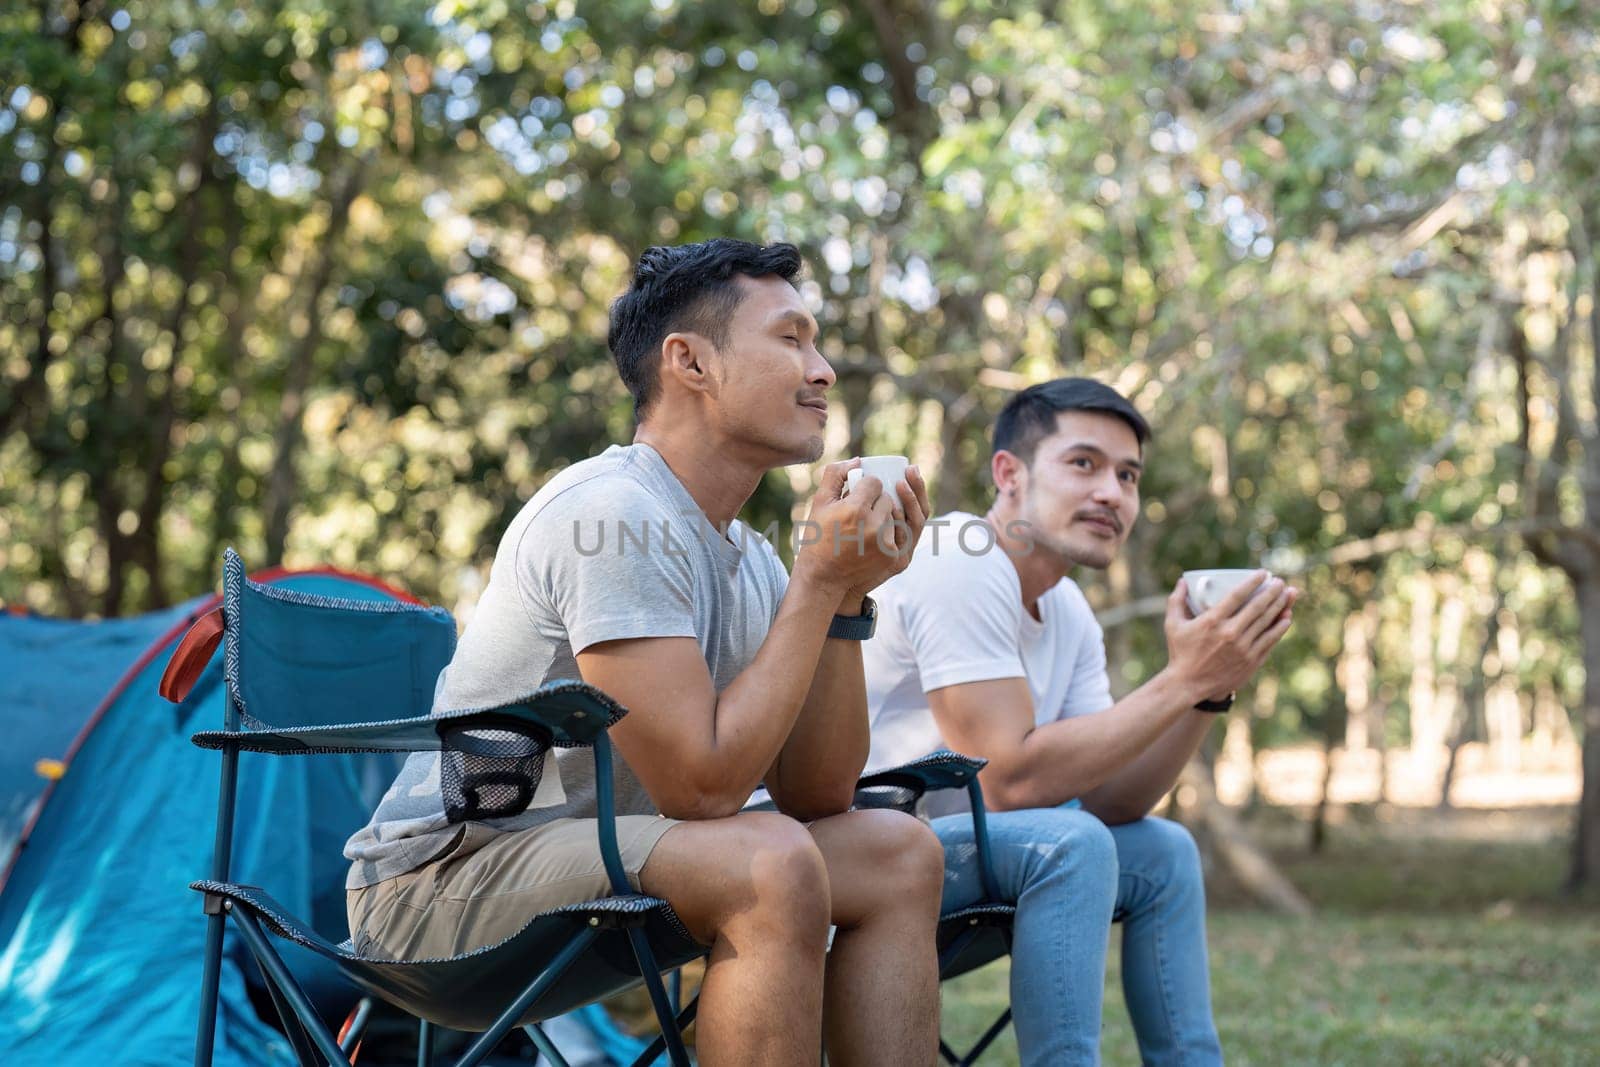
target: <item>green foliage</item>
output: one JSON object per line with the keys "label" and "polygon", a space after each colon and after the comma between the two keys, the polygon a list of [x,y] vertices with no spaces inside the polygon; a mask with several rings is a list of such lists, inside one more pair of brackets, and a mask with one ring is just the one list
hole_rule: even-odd
{"label": "green foliage", "polygon": [[[1023,5],[766,0],[746,3],[279,0],[254,7],[131,0],[125,8],[63,1],[0,11],[0,600],[72,615],[137,610],[212,586],[220,546],[235,542],[252,562],[329,563],[374,569],[431,598],[454,601],[489,558],[509,515],[555,470],[631,433],[630,405],[604,349],[606,309],[642,247],[724,234],[800,243],[838,386],[833,451],[906,450],[932,474],[941,508],[985,505],[988,421],[1012,388],[1063,373],[1092,373],[1128,391],[1156,426],[1142,521],[1109,592],[1120,599],[1160,594],[1185,567],[1263,562],[1302,576],[1310,591],[1284,663],[1336,656],[1340,619],[1382,593],[1387,627],[1402,625],[1409,574],[1460,563],[1428,538],[1340,563],[1335,553],[1395,530],[1458,527],[1475,543],[1524,518],[1591,522],[1593,342],[1579,320],[1592,305],[1600,62],[1583,5],[1462,1],[1335,10],[1295,0],[1259,4]],[[1577,702],[1573,626],[1547,545],[1498,555],[1542,652],[1521,664]],[[1284,714],[1261,728],[1263,742],[1337,726],[1321,706],[1331,674],[1280,679]],[[806,481],[775,475],[750,506],[758,527],[789,515]],[[1135,683],[1163,660],[1155,627],[1113,637]],[[1409,664],[1394,655],[1376,665],[1399,700]]]}

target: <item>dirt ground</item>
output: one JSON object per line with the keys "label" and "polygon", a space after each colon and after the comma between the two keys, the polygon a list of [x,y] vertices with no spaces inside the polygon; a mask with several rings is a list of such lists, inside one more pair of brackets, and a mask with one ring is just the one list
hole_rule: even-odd
{"label": "dirt ground", "polygon": [[[1451,805],[1461,809],[1494,809],[1575,806],[1580,790],[1580,749],[1575,745],[1545,748],[1526,745],[1514,752],[1492,751],[1486,745],[1474,743],[1461,748],[1451,790]],[[1383,804],[1396,808],[1432,808],[1438,804],[1445,768],[1445,753],[1390,749],[1386,755],[1373,747],[1362,750],[1334,749],[1329,799],[1334,806]],[[1277,807],[1308,807],[1318,803],[1324,772],[1323,750],[1315,745],[1271,749],[1254,755],[1254,776],[1260,799]],[[1252,768],[1248,754],[1225,751],[1218,761],[1216,774],[1218,797],[1228,804],[1243,804],[1250,791]],[[1383,797],[1379,781],[1387,766],[1387,797]]]}

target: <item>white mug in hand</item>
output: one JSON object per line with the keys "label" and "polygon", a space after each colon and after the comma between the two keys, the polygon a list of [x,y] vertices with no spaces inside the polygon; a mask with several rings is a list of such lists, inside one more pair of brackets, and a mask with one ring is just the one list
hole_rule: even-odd
{"label": "white mug in hand", "polygon": [[897,484],[904,481],[908,463],[906,457],[890,455],[862,457],[859,467],[853,469],[848,472],[844,495],[848,495],[863,477],[870,475],[879,479],[885,492],[895,494]]}
{"label": "white mug in hand", "polygon": [[[1196,616],[1215,606],[1237,587],[1259,572],[1255,569],[1210,569],[1186,571],[1183,576],[1187,589],[1187,603]],[[1269,575],[1261,579],[1261,586],[1269,579]]]}

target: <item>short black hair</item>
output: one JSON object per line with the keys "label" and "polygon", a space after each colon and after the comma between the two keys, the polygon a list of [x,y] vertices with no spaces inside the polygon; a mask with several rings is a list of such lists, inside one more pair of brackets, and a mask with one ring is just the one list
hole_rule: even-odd
{"label": "short black hair", "polygon": [[993,452],[1009,451],[1030,466],[1039,443],[1057,430],[1058,415],[1064,412],[1079,411],[1107,414],[1121,419],[1133,430],[1142,449],[1151,436],[1149,424],[1125,397],[1112,388],[1092,379],[1077,377],[1057,379],[1032,386],[1016,394],[1004,406],[995,423]]}
{"label": "short black hair", "polygon": [[799,251],[793,244],[779,243],[764,246],[729,238],[717,238],[696,244],[648,247],[638,259],[631,285],[611,306],[608,344],[622,378],[634,400],[635,418],[641,418],[655,394],[661,342],[672,332],[686,331],[699,333],[720,349],[727,341],[727,323],[743,297],[735,276],[763,277],[775,275],[792,285],[803,267]]}

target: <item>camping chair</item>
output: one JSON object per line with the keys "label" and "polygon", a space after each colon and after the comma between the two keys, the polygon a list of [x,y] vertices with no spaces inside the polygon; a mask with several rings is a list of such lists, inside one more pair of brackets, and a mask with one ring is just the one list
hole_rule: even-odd
{"label": "camping chair", "polygon": [[[912,814],[926,792],[963,787],[968,794],[974,826],[974,837],[984,900],[941,916],[937,934],[941,982],[973,970],[1010,953],[1015,913],[1015,904],[1002,903],[992,863],[985,810],[978,774],[987,761],[942,750],[906,764],[863,777],[857,784],[856,808],[892,808]],[[939,1051],[947,1064],[970,1067],[1012,1020],[1009,1006],[965,1055],[958,1055],[942,1038]]]}
{"label": "camping chair", "polygon": [[[223,607],[194,626],[174,654],[161,693],[180,702],[221,640],[227,693],[224,729],[194,734],[193,743],[223,753],[212,876],[190,886],[202,893],[208,925],[195,1064],[210,1067],[226,919],[230,917],[257,964],[300,1064],[348,1064],[360,1027],[350,1026],[341,1043],[323,1023],[268,933],[331,961],[349,982],[419,1018],[419,1066],[431,1064],[432,1025],[482,1033],[457,1062],[459,1067],[477,1064],[517,1025],[554,1064],[566,1064],[537,1023],[644,982],[663,1032],[635,1063],[650,1063],[665,1049],[678,1067],[689,1064],[680,1031],[694,1016],[698,998],[681,1011],[668,999],[659,974],[705,954],[666,902],[630,891],[615,836],[611,757],[606,731],[627,712],[598,690],[578,682],[553,682],[509,705],[429,716],[435,679],[454,651],[455,624],[444,610],[389,602],[358,602],[279,589],[247,580],[241,559],[230,549],[224,555]],[[282,754],[439,751],[447,814],[453,822],[511,816],[526,809],[550,747],[590,747],[595,761],[599,815],[598,841],[614,895],[533,915],[520,931],[498,944],[444,959],[396,961],[360,955],[349,940],[336,945],[284,911],[263,889],[228,882],[239,752]]]}

